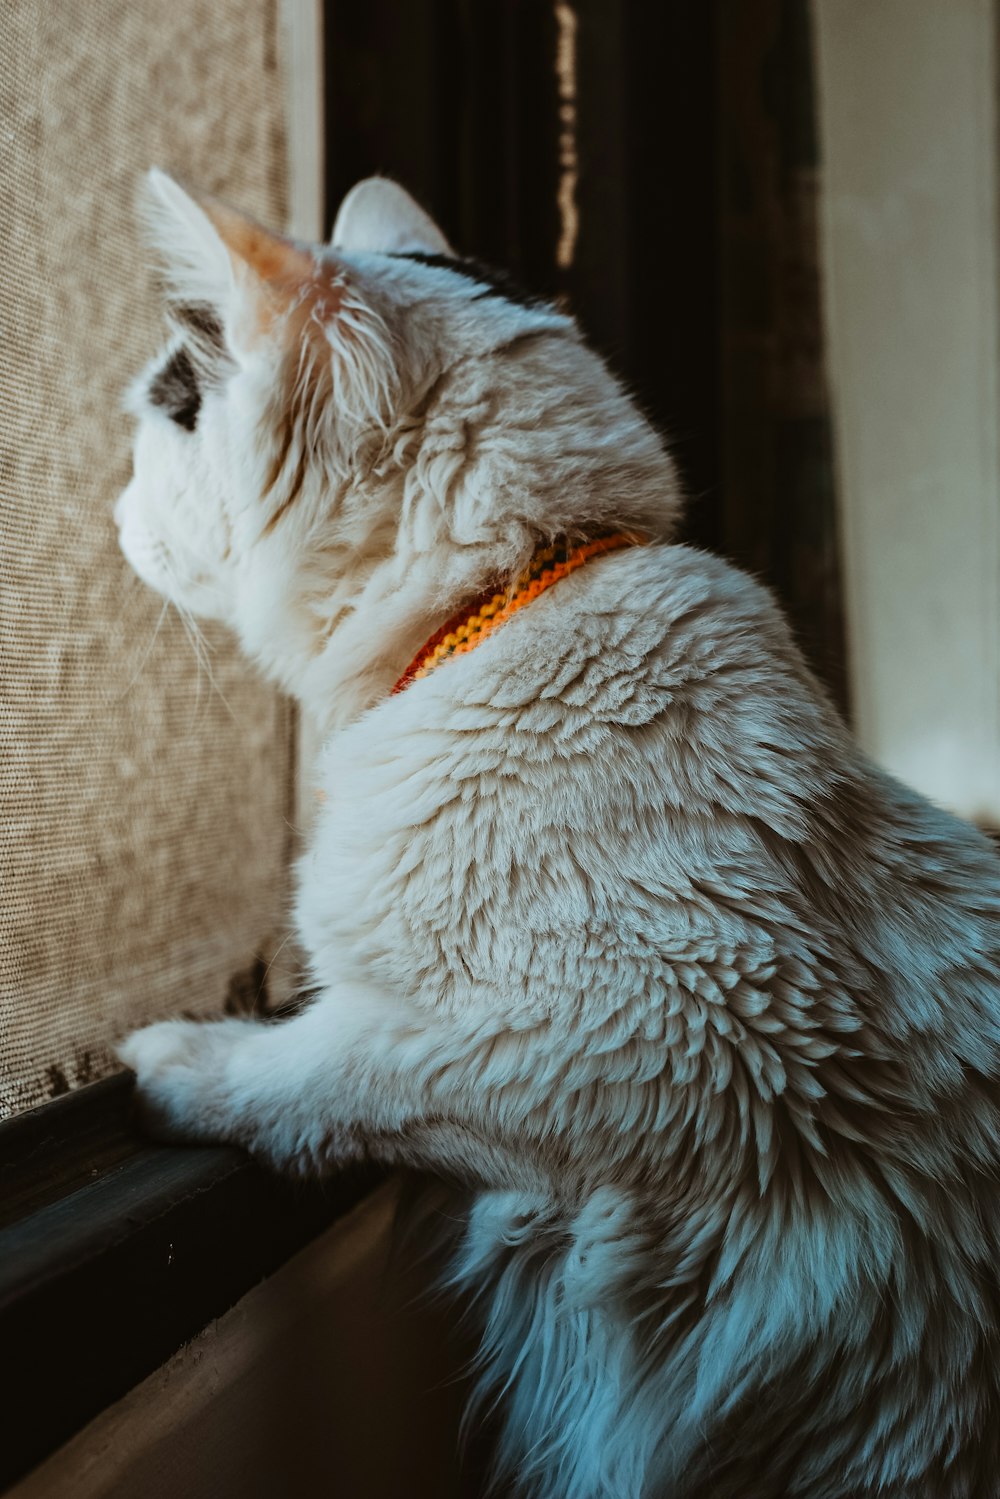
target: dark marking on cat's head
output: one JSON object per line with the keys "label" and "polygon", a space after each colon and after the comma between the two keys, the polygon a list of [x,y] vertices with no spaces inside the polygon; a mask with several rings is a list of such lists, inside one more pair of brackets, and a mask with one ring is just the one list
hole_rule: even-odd
{"label": "dark marking on cat's head", "polygon": [[182,347],[174,352],[163,367],[154,377],[149,387],[148,398],[152,405],[162,408],[173,421],[189,432],[194,432],[201,403],[201,397],[194,364],[189,353]]}
{"label": "dark marking on cat's head", "polygon": [[435,268],[445,269],[479,285],[483,288],[473,300],[498,298],[526,308],[537,308],[549,305],[549,299],[526,289],[506,271],[487,265],[473,257],[451,257],[442,254],[413,251],[396,253],[392,258],[402,258]]}
{"label": "dark marking on cat's head", "polygon": [[210,350],[225,351],[225,343],[222,322],[212,307],[205,303],[179,303],[174,306],[173,311],[174,318],[186,330],[191,333],[198,342]]}

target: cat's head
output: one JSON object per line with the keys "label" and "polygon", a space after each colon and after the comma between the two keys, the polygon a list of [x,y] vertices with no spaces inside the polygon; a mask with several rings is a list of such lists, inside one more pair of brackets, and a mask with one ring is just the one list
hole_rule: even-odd
{"label": "cat's head", "polygon": [[[140,576],[182,608],[233,624],[253,653],[292,686],[280,654],[315,654],[329,638],[352,587],[363,587],[378,563],[394,559],[400,578],[423,571],[473,579],[517,560],[529,537],[614,519],[660,531],[677,503],[660,443],[561,311],[454,253],[440,229],[401,187],[380,178],[361,183],[346,197],[328,247],[278,237],[220,202],[193,199],[170,178],[154,170],[146,187],[146,220],[159,257],[172,333],[166,348],[131,389],[130,407],[137,420],[133,478],[115,507],[123,552]],[[591,514],[602,471],[608,516]]]}

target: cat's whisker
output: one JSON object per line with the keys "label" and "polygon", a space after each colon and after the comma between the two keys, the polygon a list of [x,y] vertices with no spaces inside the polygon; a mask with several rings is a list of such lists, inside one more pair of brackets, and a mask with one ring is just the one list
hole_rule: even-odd
{"label": "cat's whisker", "polygon": [[129,681],[114,700],[120,702],[126,697],[139,679],[156,643],[170,604],[169,599],[164,599],[151,638],[144,651]]}
{"label": "cat's whisker", "polygon": [[199,640],[190,611],[181,602],[177,595],[176,576],[169,561],[164,556],[162,565],[173,585],[174,603],[176,613],[195,658],[197,664],[195,706],[188,732],[193,733],[197,727],[203,703],[202,679],[206,664]]}
{"label": "cat's whisker", "polygon": [[197,665],[195,705],[189,729],[190,734],[194,732],[198,725],[203,703],[202,681],[203,673],[203,659],[195,636],[192,630],[190,617],[187,611],[177,605],[177,613],[186,637],[194,655]]}
{"label": "cat's whisker", "polygon": [[201,707],[201,679],[203,673],[237,727],[242,730],[246,727],[240,721],[218,683],[212,668],[210,654],[215,648],[206,638],[190,609],[180,601],[183,591],[174,568],[166,553],[161,551],[160,564],[170,581],[174,605],[198,663],[196,710],[192,728],[196,725],[198,712]]}
{"label": "cat's whisker", "polygon": [[208,653],[211,648],[205,640],[195,621],[189,615],[189,626],[192,631],[192,637],[196,647],[200,652],[199,659],[207,677],[210,685],[219,698],[235,725],[242,731],[245,727],[236,714],[219,685],[212,668]]}
{"label": "cat's whisker", "polygon": [[267,980],[275,963],[289,942],[295,934],[290,930],[274,952],[266,966],[251,1009],[251,1013],[255,1012],[261,994],[265,992]]}

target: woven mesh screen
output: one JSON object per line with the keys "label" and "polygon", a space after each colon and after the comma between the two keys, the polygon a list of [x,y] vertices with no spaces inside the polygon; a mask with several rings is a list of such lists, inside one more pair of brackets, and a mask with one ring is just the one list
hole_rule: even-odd
{"label": "woven mesh screen", "polygon": [[251,676],[229,639],[210,631],[212,685],[198,663],[177,617],[129,573],[117,550],[110,508],[129,475],[129,423],[119,414],[123,386],[155,351],[162,332],[133,212],[140,173],[153,162],[281,227],[285,212],[285,145],[276,0],[95,0],[71,7],[7,0],[0,16],[0,109],[6,188],[0,253],[0,902],[0,1112],[13,1113],[110,1070],[109,1041],[133,1024],[181,1009],[196,1012],[220,1007],[242,974],[260,972],[285,902],[292,727],[288,708]]}

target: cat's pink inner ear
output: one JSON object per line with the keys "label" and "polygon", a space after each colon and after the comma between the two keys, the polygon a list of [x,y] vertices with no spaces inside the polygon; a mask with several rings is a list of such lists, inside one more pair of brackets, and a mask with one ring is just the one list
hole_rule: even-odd
{"label": "cat's pink inner ear", "polygon": [[236,266],[250,272],[249,287],[254,305],[252,318],[253,330],[260,334],[270,331],[278,317],[300,309],[304,318],[317,314],[324,323],[339,311],[345,289],[343,276],[332,264],[318,258],[312,250],[271,232],[237,211],[213,199],[201,199],[200,205],[221,238]]}

